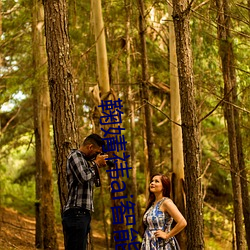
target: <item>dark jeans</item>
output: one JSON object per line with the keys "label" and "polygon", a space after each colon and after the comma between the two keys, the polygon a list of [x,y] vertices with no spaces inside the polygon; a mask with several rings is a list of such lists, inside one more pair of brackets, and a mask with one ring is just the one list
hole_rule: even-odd
{"label": "dark jeans", "polygon": [[87,242],[87,237],[90,230],[90,226],[91,216],[89,211],[87,210],[82,209],[78,208],[72,208],[67,210],[63,213],[62,220],[64,236],[65,250],[86,250]]}

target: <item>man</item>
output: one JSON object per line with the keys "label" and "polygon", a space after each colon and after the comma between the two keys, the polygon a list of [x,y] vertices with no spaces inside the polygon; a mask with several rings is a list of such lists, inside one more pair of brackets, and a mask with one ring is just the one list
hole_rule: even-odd
{"label": "man", "polygon": [[93,200],[93,186],[97,176],[98,176],[98,167],[100,168],[106,166],[105,158],[109,155],[99,155],[102,151],[102,147],[106,144],[98,134],[90,134],[84,141],[78,150],[72,150],[67,160],[67,174],[68,196],[66,204],[63,210],[62,220],[65,244],[65,250],[85,250],[87,243],[87,237],[90,227],[91,216],[90,212],[94,211]]}

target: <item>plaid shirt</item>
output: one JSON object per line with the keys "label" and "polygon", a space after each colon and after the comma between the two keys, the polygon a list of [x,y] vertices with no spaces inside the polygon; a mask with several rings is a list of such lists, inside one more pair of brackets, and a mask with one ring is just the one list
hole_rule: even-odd
{"label": "plaid shirt", "polygon": [[84,158],[84,154],[80,151],[75,149],[70,152],[72,153],[68,156],[67,163],[67,170],[66,168],[67,173],[68,193],[68,199],[66,204],[64,208],[64,212],[65,211],[70,208],[75,207],[83,208],[94,212],[93,199],[93,188],[95,175],[95,171],[91,168],[91,163]]}

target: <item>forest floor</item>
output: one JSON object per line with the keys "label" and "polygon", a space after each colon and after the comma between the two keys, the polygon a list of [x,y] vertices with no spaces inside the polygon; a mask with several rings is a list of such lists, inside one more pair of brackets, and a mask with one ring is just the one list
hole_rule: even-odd
{"label": "forest floor", "polygon": [[[33,217],[23,215],[12,209],[8,208],[0,208],[0,250],[36,250],[35,245],[35,218]],[[92,231],[92,238],[93,242],[94,250],[102,250],[106,249],[106,244],[104,232],[102,222],[92,219],[91,225]],[[205,250],[218,250],[225,249],[229,250],[233,248],[226,240],[222,241],[222,238],[216,242],[214,241],[209,244],[208,241]],[[63,236],[61,224],[59,223],[57,227],[59,250],[64,250]],[[112,248],[108,248],[111,249],[115,250]]]}
{"label": "forest floor", "polygon": [[[16,211],[6,208],[0,208],[0,250],[35,250],[35,218],[33,217],[25,216],[20,214]],[[103,250],[105,245],[105,238],[104,233],[97,229],[99,228],[100,222],[92,220],[91,226],[93,231],[93,236],[94,250]],[[64,250],[63,241],[63,235],[61,225],[58,225],[57,229],[58,237],[59,250]]]}

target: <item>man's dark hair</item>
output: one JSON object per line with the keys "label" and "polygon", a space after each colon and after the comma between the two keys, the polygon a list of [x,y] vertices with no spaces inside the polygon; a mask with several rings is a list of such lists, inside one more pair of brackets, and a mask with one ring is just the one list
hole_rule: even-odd
{"label": "man's dark hair", "polygon": [[85,139],[83,143],[83,145],[87,145],[92,144],[96,146],[103,147],[101,146],[105,146],[105,142],[102,139],[98,134],[92,134],[87,137]]}

